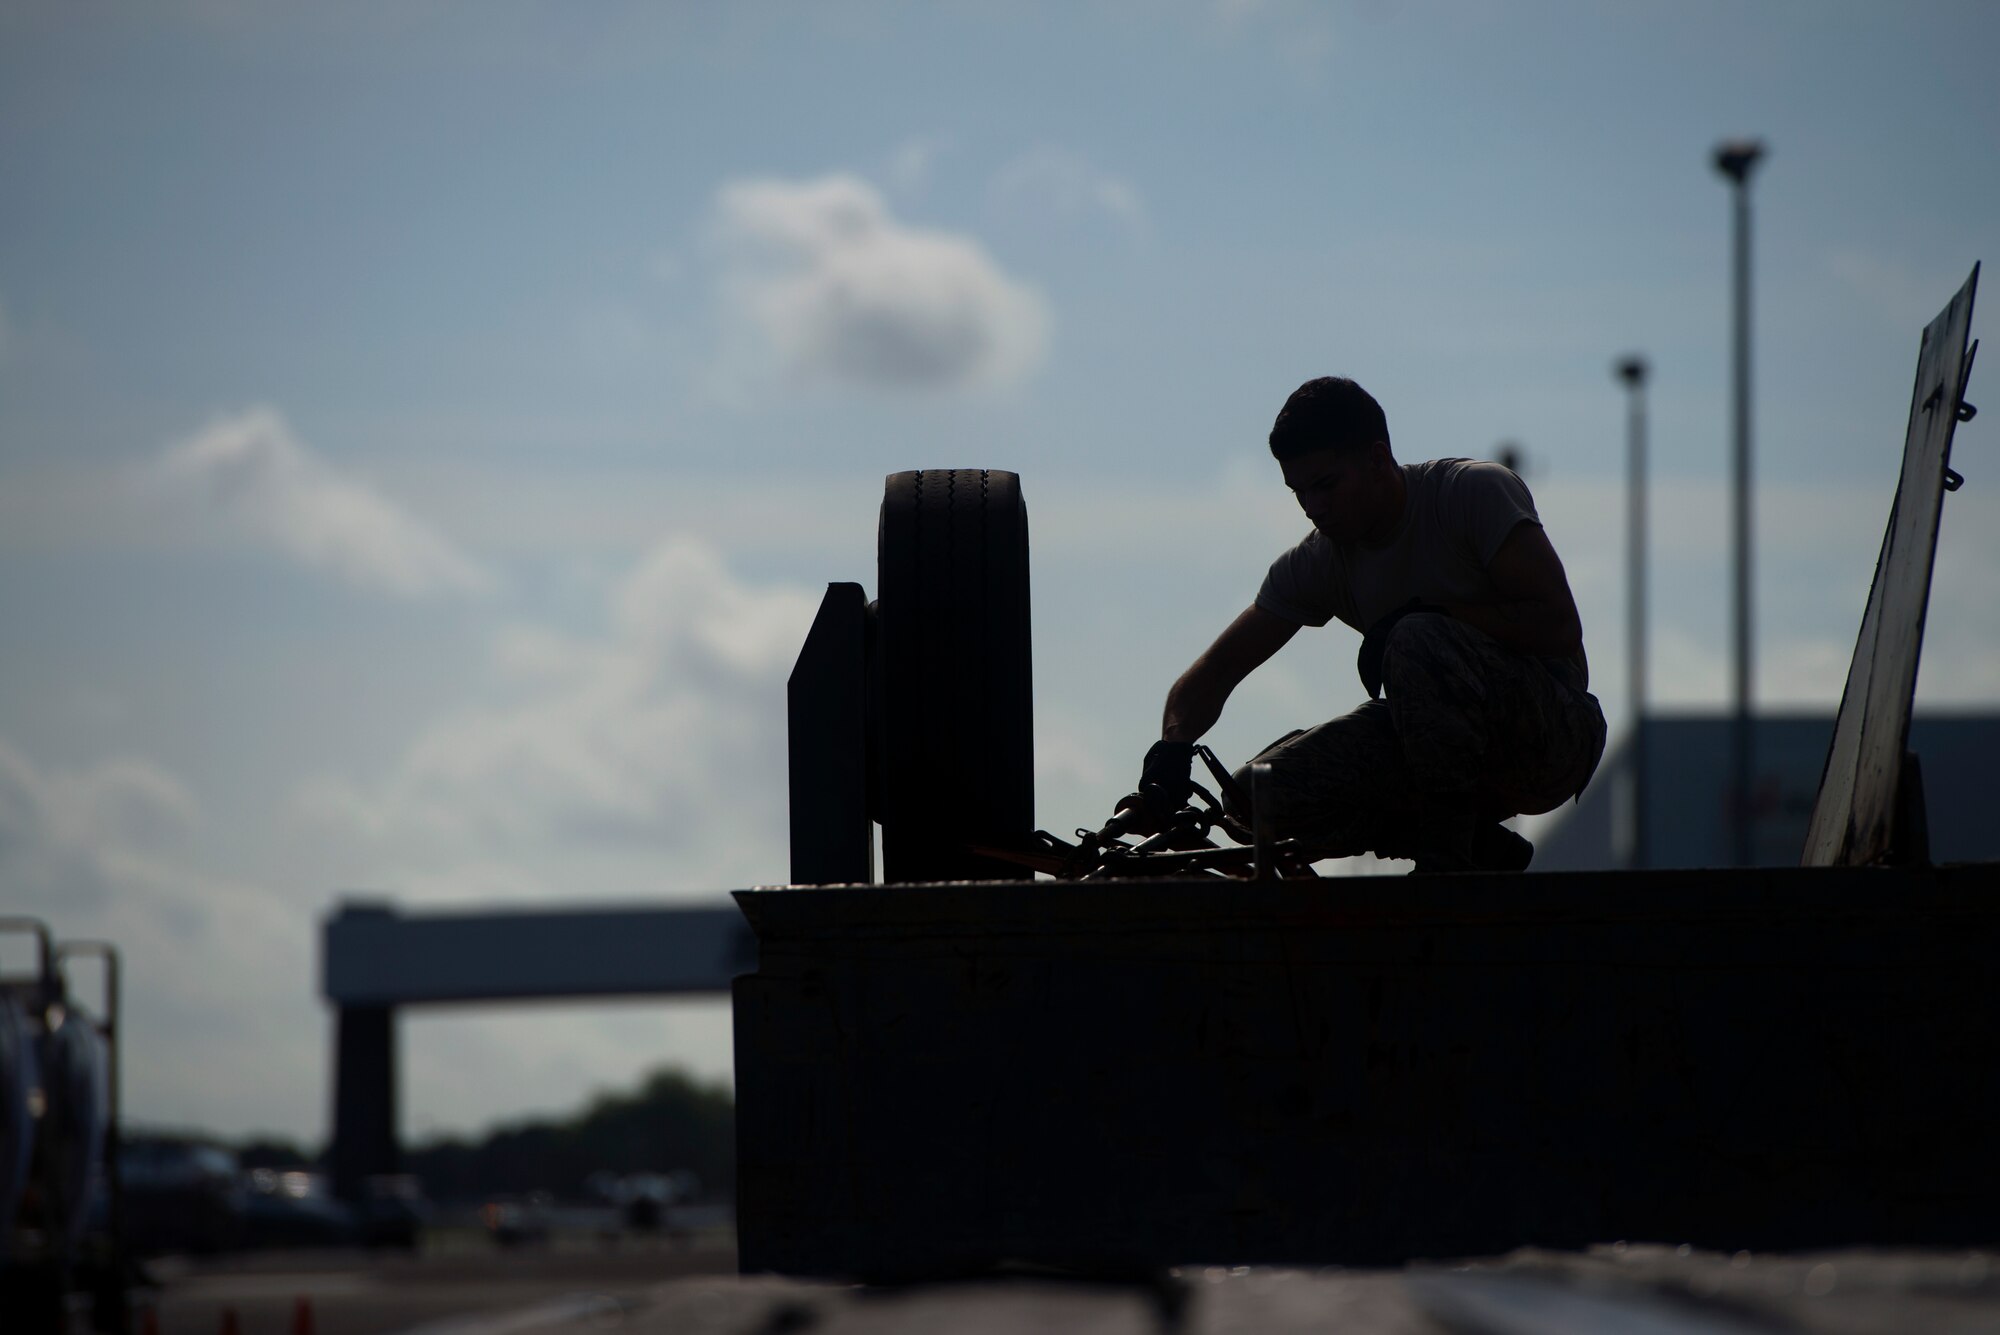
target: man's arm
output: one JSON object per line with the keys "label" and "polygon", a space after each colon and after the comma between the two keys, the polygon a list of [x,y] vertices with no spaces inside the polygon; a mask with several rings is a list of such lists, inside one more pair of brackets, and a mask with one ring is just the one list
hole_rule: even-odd
{"label": "man's arm", "polygon": [[1487,566],[1495,591],[1495,601],[1477,604],[1447,604],[1446,613],[1483,631],[1508,648],[1538,656],[1565,657],[1579,652],[1582,646],[1581,624],[1563,565],[1540,525],[1523,519],[1510,532]]}
{"label": "man's arm", "polygon": [[1193,743],[1218,721],[1227,697],[1240,682],[1286,644],[1299,628],[1297,624],[1252,605],[1239,615],[1175,682],[1167,697],[1162,724],[1162,740]]}

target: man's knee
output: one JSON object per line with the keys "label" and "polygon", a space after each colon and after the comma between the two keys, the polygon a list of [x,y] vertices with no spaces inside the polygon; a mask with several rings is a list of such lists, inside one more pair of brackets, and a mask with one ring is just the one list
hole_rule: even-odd
{"label": "man's knee", "polygon": [[[1311,832],[1328,821],[1396,799],[1406,786],[1401,752],[1386,702],[1368,701],[1354,711],[1312,729],[1286,734],[1233,774],[1245,797],[1252,793],[1252,766],[1262,761],[1270,766],[1264,793],[1273,830],[1283,834]],[[1248,825],[1252,814],[1225,800],[1225,810]]]}
{"label": "man's knee", "polygon": [[[1253,805],[1259,795],[1272,810],[1289,808],[1291,791],[1301,786],[1302,773],[1297,757],[1287,755],[1283,743],[1301,734],[1297,730],[1232,772],[1234,788],[1221,795],[1224,813],[1247,826],[1253,823]],[[1260,786],[1254,770],[1260,764],[1266,766],[1264,781]]]}
{"label": "man's knee", "polygon": [[1427,677],[1453,669],[1466,658],[1466,633],[1478,634],[1477,630],[1443,613],[1422,612],[1405,615],[1391,627],[1385,643],[1382,663],[1384,682],[1393,695],[1396,681]]}

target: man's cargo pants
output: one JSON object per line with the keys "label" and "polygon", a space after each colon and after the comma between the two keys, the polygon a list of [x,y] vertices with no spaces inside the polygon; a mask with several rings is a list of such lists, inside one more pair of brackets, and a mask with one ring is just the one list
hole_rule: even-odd
{"label": "man's cargo pants", "polygon": [[[1382,659],[1384,698],[1366,702],[1350,713],[1280,739],[1252,759],[1272,765],[1266,792],[1269,826],[1277,837],[1307,836],[1336,856],[1370,851],[1385,857],[1412,857],[1437,841],[1458,839],[1474,823],[1548,811],[1581,792],[1601,757],[1607,730],[1601,710],[1573,662],[1518,653],[1464,622],[1437,613],[1412,613],[1391,627]],[[1247,764],[1235,775],[1247,792],[1251,780]]]}

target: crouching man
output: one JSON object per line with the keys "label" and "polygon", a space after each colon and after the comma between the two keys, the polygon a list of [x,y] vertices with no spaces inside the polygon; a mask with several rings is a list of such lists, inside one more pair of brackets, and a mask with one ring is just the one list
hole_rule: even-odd
{"label": "crouching man", "polygon": [[1328,377],[1309,381],[1291,395],[1276,419],[1268,444],[1313,530],[1272,564],[1255,600],[1174,683],[1166,701],[1160,740],[1147,753],[1136,799],[1159,822],[1187,801],[1194,743],[1215,724],[1232,689],[1300,630],[1336,619],[1364,634],[1357,666],[1369,700],[1347,714],[1279,739],[1252,760],[1270,763],[1265,818],[1276,837],[1304,836],[1329,857],[1367,852],[1416,860],[1418,872],[1524,869],[1533,847],[1498,822],[1513,815],[1546,812],[1581,792],[1601,757],[1607,728],[1589,683],[1580,622],[1565,572],[1521,479],[1502,465],[1454,458],[1399,465],[1393,455],[1384,412],[1352,379]]}

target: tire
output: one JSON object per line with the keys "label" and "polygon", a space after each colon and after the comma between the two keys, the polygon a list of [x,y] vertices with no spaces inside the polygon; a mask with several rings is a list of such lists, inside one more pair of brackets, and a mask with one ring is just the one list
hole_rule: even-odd
{"label": "tire", "polygon": [[1021,880],[1019,867],[966,852],[969,841],[1014,841],[1033,830],[1033,731],[1027,519],[1017,474],[969,469],[901,472],[888,476],[879,529],[876,646],[881,689],[878,745],[884,881]]}

